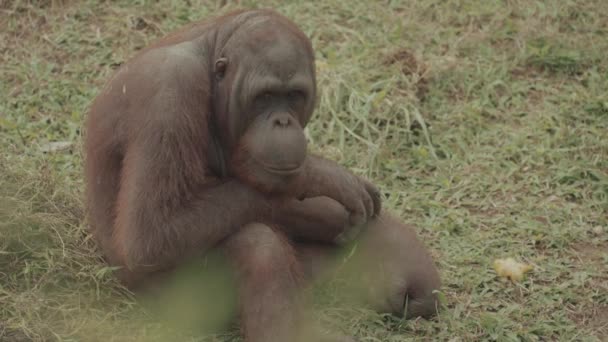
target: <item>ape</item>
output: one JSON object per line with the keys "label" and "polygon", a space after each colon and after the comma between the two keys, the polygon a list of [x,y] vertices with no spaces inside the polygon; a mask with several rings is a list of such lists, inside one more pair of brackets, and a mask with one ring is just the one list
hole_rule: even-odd
{"label": "ape", "polygon": [[158,274],[171,271],[188,259],[199,257],[212,249],[224,251],[239,273],[239,303],[243,335],[247,341],[292,341],[298,324],[299,305],[296,296],[301,280],[316,273],[316,260],[324,258],[341,243],[357,235],[357,227],[365,227],[360,237],[357,255],[361,259],[362,289],[370,288],[369,303],[378,310],[411,316],[431,316],[436,310],[437,299],[433,291],[439,287],[439,278],[430,256],[411,228],[380,212],[381,206],[378,190],[371,184],[330,161],[308,154],[303,129],[313,113],[316,94],[314,56],[310,40],[290,21],[272,10],[239,11],[204,23],[196,23],[166,37],[141,51],[120,68],[92,104],[87,123],[85,174],[90,225],[94,236],[110,264],[122,266],[117,275],[128,287],[135,288]]}

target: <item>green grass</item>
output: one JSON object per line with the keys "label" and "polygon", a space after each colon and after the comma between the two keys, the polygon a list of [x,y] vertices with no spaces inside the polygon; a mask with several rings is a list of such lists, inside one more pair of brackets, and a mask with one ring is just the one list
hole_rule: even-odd
{"label": "green grass", "polygon": [[[316,49],[320,95],[319,109],[308,129],[312,149],[334,159],[378,183],[385,196],[385,207],[419,227],[419,234],[431,249],[442,274],[445,306],[436,320],[403,321],[360,310],[325,305],[319,308],[321,321],[370,341],[437,340],[466,341],[603,340],[608,334],[608,62],[605,57],[608,50],[608,2],[600,0],[530,1],[467,1],[463,0],[367,1],[322,0],[313,2],[241,1],[241,7],[273,7],[296,21],[311,38]],[[114,279],[97,254],[86,229],[83,213],[81,127],[86,108],[115,67],[151,40],[191,21],[238,7],[230,3],[221,9],[216,1],[41,1],[0,0],[0,341],[161,341],[168,328],[150,317]],[[499,280],[491,267],[493,259],[512,256],[536,266],[523,283],[513,284]],[[50,142],[71,142],[70,148],[46,153]]]}

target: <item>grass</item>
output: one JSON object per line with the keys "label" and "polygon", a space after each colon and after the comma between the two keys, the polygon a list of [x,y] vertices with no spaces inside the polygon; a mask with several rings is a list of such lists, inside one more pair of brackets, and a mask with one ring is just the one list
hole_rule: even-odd
{"label": "grass", "polygon": [[[608,64],[604,54],[608,47],[608,2],[600,0],[532,1],[517,0],[503,1],[358,1],[321,0],[316,2],[240,1],[241,7],[273,7],[295,20],[311,38],[316,49],[320,91],[320,106],[307,132],[313,149],[374,180],[384,191],[386,208],[419,227],[419,233],[433,253],[444,280],[445,307],[435,320],[403,321],[361,310],[329,305],[319,309],[321,321],[358,336],[363,341],[445,340],[464,341],[604,340],[608,334]],[[0,0],[0,341],[161,341],[169,329],[150,317],[112,277],[95,250],[84,221],[81,143],[81,126],[88,105],[115,67],[153,39],[191,21],[238,7],[211,1],[136,1]],[[523,283],[513,284],[499,280],[491,267],[493,259],[511,256],[536,266]],[[215,341],[234,339],[233,332],[205,339]],[[63,148],[54,150],[53,142],[64,142]],[[194,335],[181,340],[204,340]]]}

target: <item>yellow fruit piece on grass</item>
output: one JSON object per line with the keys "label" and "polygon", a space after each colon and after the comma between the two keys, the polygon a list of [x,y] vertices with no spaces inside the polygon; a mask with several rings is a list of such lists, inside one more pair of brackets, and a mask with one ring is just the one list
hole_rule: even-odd
{"label": "yellow fruit piece on grass", "polygon": [[512,258],[507,258],[505,259],[496,259],[493,264],[495,270],[500,277],[507,278],[514,282],[520,281],[524,278],[524,274],[534,268],[531,265],[520,263],[516,261]]}

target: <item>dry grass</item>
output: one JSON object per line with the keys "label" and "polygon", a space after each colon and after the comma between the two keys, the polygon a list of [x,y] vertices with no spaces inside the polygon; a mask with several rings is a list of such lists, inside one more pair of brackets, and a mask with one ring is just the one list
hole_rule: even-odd
{"label": "dry grass", "polygon": [[[146,314],[112,278],[109,270],[99,259],[85,229],[82,208],[81,124],[88,105],[115,67],[152,39],[190,21],[239,7],[273,7],[295,20],[312,39],[317,52],[321,101],[315,118],[308,128],[312,148],[373,179],[384,191],[386,207],[419,226],[419,232],[433,252],[443,275],[446,306],[437,319],[429,321],[403,321],[365,311],[325,305],[320,309],[322,321],[357,335],[363,341],[441,340],[603,340],[608,334],[608,64],[604,55],[608,47],[608,2],[599,0],[537,1],[510,0],[506,1],[351,1],[323,0],[314,2],[242,1],[221,6],[222,1],[40,1],[0,0],[0,341],[136,341],[167,340],[168,328]],[[515,285],[499,281],[490,267],[493,259],[513,255],[536,266],[525,282]],[[51,142],[68,142],[70,147],[54,152],[47,152]],[[207,338],[220,340],[233,338],[231,334]]]}

